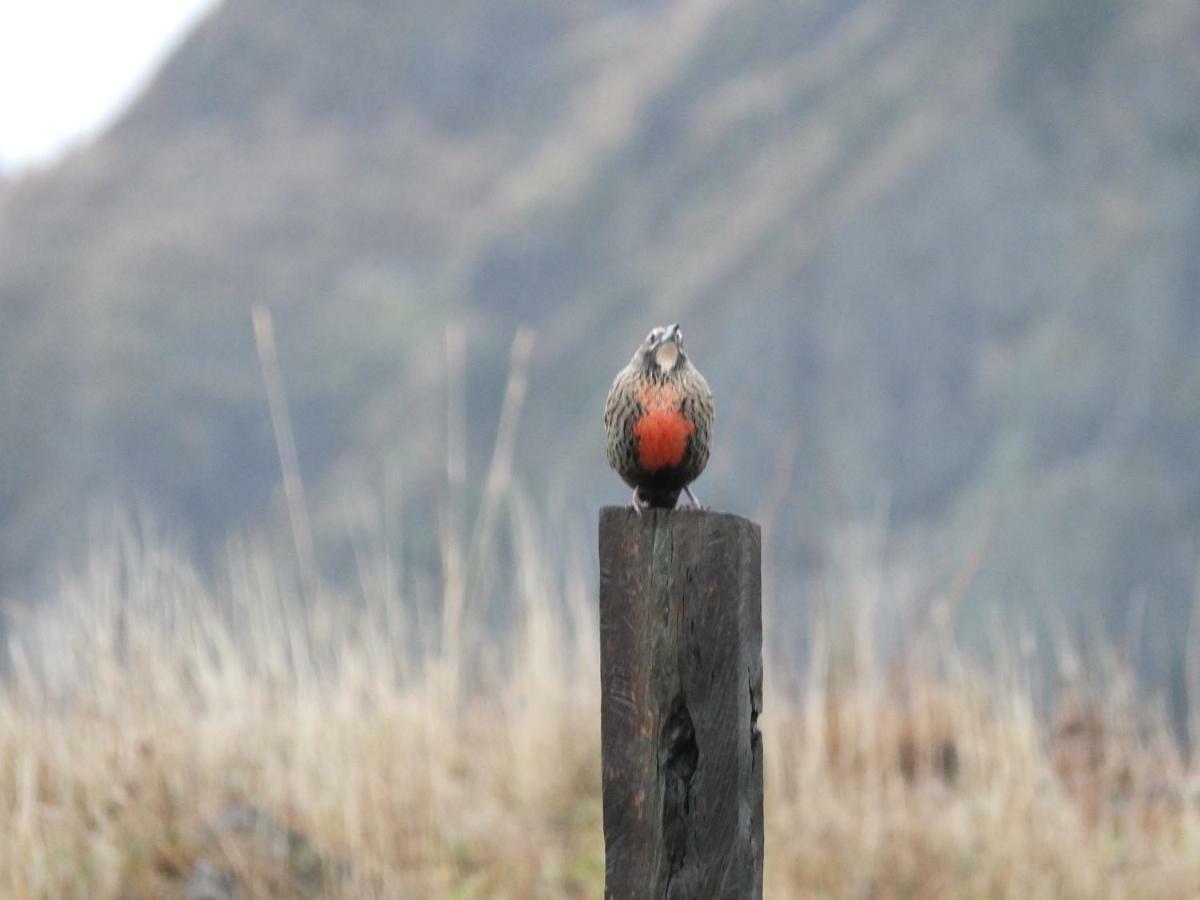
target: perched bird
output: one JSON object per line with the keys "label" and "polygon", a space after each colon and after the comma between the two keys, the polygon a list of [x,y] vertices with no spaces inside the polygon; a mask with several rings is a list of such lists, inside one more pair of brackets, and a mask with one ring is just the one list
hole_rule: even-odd
{"label": "perched bird", "polygon": [[682,334],[677,324],[652,329],[627,365],[616,376],[607,399],[604,418],[609,464],[633,490],[633,505],[638,512],[647,507],[674,508],[681,492],[685,490],[694,509],[700,506],[689,486],[702,472],[708,461],[715,406],[709,385],[684,352]]}

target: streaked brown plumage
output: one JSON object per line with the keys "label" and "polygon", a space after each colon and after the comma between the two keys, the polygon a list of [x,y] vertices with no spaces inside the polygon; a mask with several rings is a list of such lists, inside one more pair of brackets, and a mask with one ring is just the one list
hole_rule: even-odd
{"label": "streaked brown plumage", "polygon": [[699,506],[689,486],[701,473],[708,462],[714,415],[713,397],[707,382],[686,356],[678,324],[652,330],[624,369],[617,374],[607,398],[604,417],[609,464],[634,491],[634,508],[651,507],[674,508],[681,492],[686,491],[693,506]]}

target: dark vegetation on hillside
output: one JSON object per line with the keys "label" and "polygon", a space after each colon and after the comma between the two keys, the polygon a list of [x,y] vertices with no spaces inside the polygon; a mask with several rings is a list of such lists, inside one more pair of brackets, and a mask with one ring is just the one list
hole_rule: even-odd
{"label": "dark vegetation on hillside", "polygon": [[[848,523],[884,518],[883,562],[917,601],[945,589],[983,547],[957,611],[965,629],[981,631],[998,605],[1024,618],[1132,634],[1147,675],[1181,685],[1200,510],[1200,8],[1177,0],[1133,6],[1109,0],[819,0],[812,2],[403,3],[228,0],[183,46],[113,131],[54,169],[2,187],[0,200],[0,594],[76,544],[94,502],[146,503],[207,548],[229,531],[278,517],[277,463],[248,316],[254,302],[274,311],[299,448],[330,573],[343,556],[348,506],[393,492],[429,522],[444,468],[445,326],[466,327],[469,467],[482,469],[494,433],[512,334],[524,322],[538,334],[517,451],[519,479],[568,520],[625,497],[602,461],[599,412],[610,378],[652,322],[680,320],[719,401],[715,463],[697,488],[710,505],[770,516],[782,625],[839,555]],[[409,528],[406,551],[419,559],[433,540]]]}

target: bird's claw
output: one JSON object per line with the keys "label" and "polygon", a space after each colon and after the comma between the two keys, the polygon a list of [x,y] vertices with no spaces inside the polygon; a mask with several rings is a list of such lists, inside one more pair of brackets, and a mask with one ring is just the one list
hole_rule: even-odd
{"label": "bird's claw", "polygon": [[695,494],[691,489],[690,486],[685,486],[684,489],[693,510],[702,511],[706,509],[699,501]]}
{"label": "bird's claw", "polygon": [[648,504],[639,497],[638,489],[634,488],[632,496],[632,507],[636,514],[640,516],[644,509],[648,508]]}

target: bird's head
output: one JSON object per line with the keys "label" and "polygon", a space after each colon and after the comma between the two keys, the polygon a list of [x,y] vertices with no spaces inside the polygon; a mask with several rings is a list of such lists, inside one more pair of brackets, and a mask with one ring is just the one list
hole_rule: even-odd
{"label": "bird's head", "polygon": [[648,372],[669,375],[687,365],[687,358],[684,352],[682,333],[677,323],[665,327],[657,326],[651,330],[639,347],[634,356],[634,364]]}

